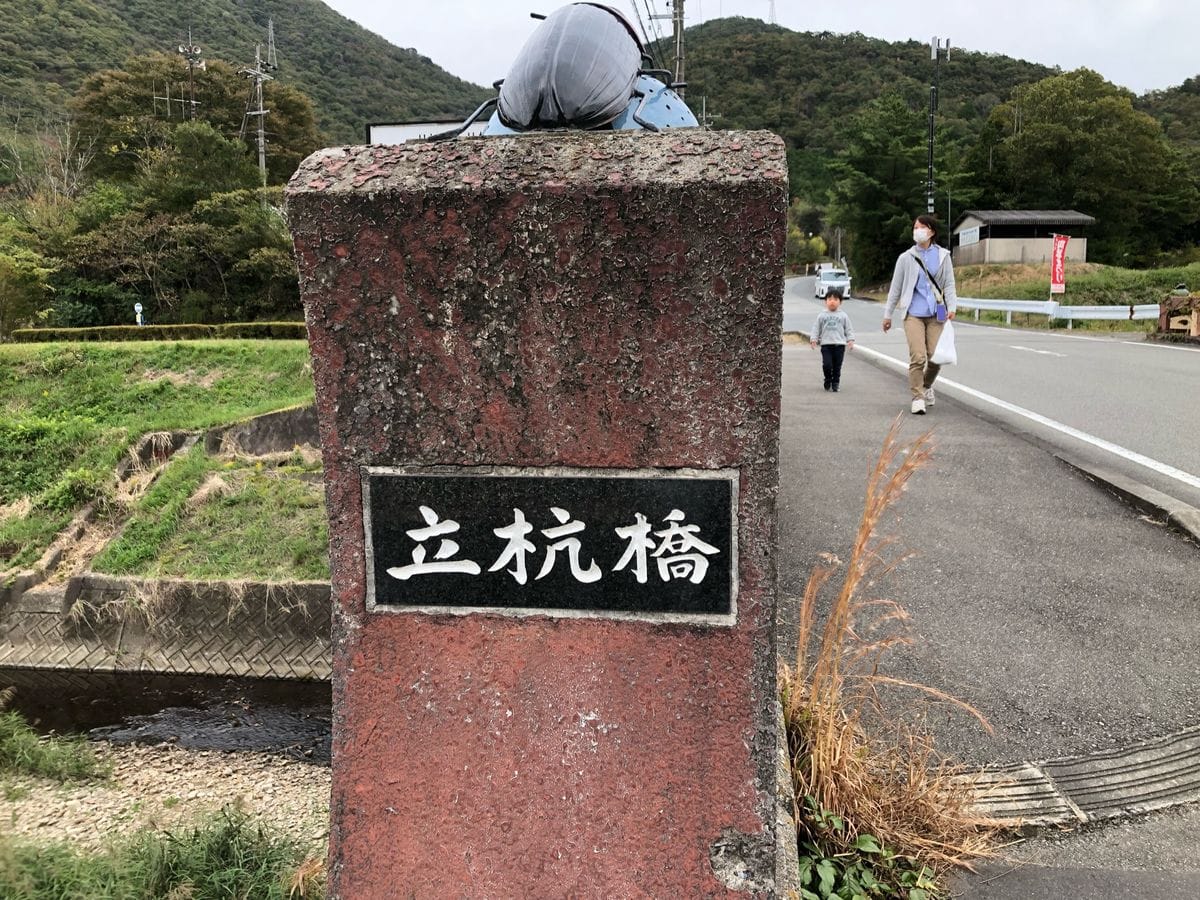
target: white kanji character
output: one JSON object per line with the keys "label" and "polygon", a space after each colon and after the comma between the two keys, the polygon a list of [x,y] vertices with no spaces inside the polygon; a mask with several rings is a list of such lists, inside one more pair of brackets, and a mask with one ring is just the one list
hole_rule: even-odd
{"label": "white kanji character", "polygon": [[388,574],[400,580],[406,580],[413,575],[436,574],[463,574],[478,575],[481,571],[479,564],[469,560],[450,560],[459,551],[459,545],[454,541],[446,538],[442,539],[433,561],[425,562],[427,553],[424,543],[432,538],[459,532],[459,523],[449,519],[440,522],[437,515],[430,507],[420,506],[419,510],[428,527],[410,530],[405,533],[419,545],[412,550],[412,565],[387,569]]}
{"label": "white kanji character", "polygon": [[535,551],[535,545],[526,539],[526,535],[533,531],[533,526],[525,519],[522,509],[514,508],[514,522],[502,528],[493,529],[495,536],[509,540],[508,544],[500,556],[487,571],[492,572],[500,570],[512,559],[517,563],[515,569],[508,571],[520,585],[527,583],[526,555]]}
{"label": "white kanji character", "polygon": [[560,508],[552,507],[551,512],[561,525],[541,531],[544,536],[557,542],[547,546],[546,558],[536,580],[545,577],[553,567],[557,550],[564,550],[568,551],[571,574],[581,583],[592,583],[602,578],[602,572],[593,559],[586,570],[581,568],[579,556],[582,547],[579,539],[567,536],[582,532],[586,526],[582,521],[571,521],[570,513]]}
{"label": "white kanji character", "polygon": [[639,512],[635,514],[635,524],[614,529],[618,536],[629,541],[628,547],[612,571],[618,571],[626,567],[632,559],[634,563],[634,574],[638,583],[643,584],[647,583],[647,552],[655,549],[655,544],[649,537],[651,526],[645,516]]}
{"label": "white kanji character", "polygon": [[670,525],[662,531],[655,532],[655,536],[662,539],[653,555],[658,561],[659,574],[664,581],[687,577],[694,584],[700,584],[708,569],[707,555],[715,555],[721,551],[696,537],[700,529],[695,525],[679,525],[685,518],[684,513],[674,508],[664,519]]}

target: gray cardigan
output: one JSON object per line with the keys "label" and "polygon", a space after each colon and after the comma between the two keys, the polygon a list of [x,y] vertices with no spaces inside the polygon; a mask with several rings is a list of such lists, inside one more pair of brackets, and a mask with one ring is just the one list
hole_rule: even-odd
{"label": "gray cardigan", "polygon": [[[921,269],[914,251],[911,249],[901,254],[897,260],[884,312],[884,319],[892,319],[894,311],[899,310],[901,319],[905,316],[913,297]],[[939,268],[931,273],[934,281],[942,291],[949,312],[956,312],[957,298],[953,268],[950,251],[938,245]]]}

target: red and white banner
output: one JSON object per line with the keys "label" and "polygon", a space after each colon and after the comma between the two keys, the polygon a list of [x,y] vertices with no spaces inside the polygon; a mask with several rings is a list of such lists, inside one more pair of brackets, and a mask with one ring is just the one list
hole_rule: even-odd
{"label": "red and white banner", "polygon": [[1053,234],[1053,248],[1051,264],[1051,282],[1050,291],[1051,295],[1065,293],[1065,264],[1066,252],[1069,236],[1060,234]]}

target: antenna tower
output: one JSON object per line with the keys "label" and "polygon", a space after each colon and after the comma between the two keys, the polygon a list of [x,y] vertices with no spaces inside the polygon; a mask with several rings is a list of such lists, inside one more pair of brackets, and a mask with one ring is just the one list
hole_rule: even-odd
{"label": "antenna tower", "polygon": [[206,61],[201,57],[202,49],[193,43],[191,29],[189,28],[187,43],[178,45],[177,51],[183,56],[189,72],[187,105],[183,118],[187,118],[186,109],[190,109],[190,115],[192,119],[196,119],[198,104],[195,98],[194,83],[194,74],[196,70],[206,71]]}
{"label": "antenna tower", "polygon": [[263,59],[262,44],[256,44],[256,59],[253,67],[241,69],[239,73],[252,81],[251,92],[239,134],[240,139],[245,139],[248,123],[252,116],[257,119],[257,138],[258,164],[263,185],[266,186],[266,152],[265,117],[269,111],[264,108],[263,93],[263,84],[267,81],[274,80],[274,76],[268,73],[277,69],[277,60],[274,39],[273,20],[269,20],[267,58]]}
{"label": "antenna tower", "polygon": [[158,101],[164,101],[167,119],[173,116],[172,105],[177,103],[180,107],[180,115],[183,119],[187,117],[186,109],[189,102],[184,98],[183,83],[177,84],[177,95],[173,97],[170,91],[170,83],[168,79],[164,84],[165,93],[161,95],[157,94],[157,83],[155,82],[152,95],[154,115],[158,116]]}
{"label": "antenna tower", "polygon": [[769,23],[773,25],[777,24],[776,5],[775,0],[769,0]]}

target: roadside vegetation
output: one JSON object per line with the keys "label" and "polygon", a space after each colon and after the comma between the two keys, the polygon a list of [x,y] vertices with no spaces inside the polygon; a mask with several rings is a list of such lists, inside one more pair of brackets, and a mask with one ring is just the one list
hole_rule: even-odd
{"label": "roadside vegetation", "polygon": [[[888,650],[908,643],[906,611],[896,602],[865,595],[901,561],[892,540],[877,533],[888,509],[898,501],[909,480],[931,458],[931,439],[928,432],[906,446],[898,443],[899,419],[888,433],[867,487],[864,511],[851,553],[844,565],[831,555],[811,575],[801,604],[797,658],[782,674],[781,691],[792,778],[803,900],[886,898],[921,900],[946,896],[942,879],[947,872],[989,854],[995,828],[971,811],[971,781],[953,762],[940,755],[910,711],[897,713],[884,700],[890,690],[913,691],[936,702],[956,704],[979,719],[983,728],[991,729],[976,710],[934,688],[895,679],[884,674],[881,664]],[[840,569],[843,576],[818,627],[818,607],[828,592],[822,591]]]}
{"label": "roadside vegetation", "polygon": [[169,465],[151,489],[137,502],[122,533],[93,560],[92,569],[110,574],[198,579],[317,580],[328,579],[327,526],[319,460],[297,452],[263,460],[211,457],[198,445]]}
{"label": "roadside vegetation", "polygon": [[234,341],[160,343],[0,345],[0,404],[6,411],[0,426],[0,571],[24,568],[34,563],[53,538],[88,502],[104,506],[113,499],[116,466],[132,444],[144,434],[176,430],[199,430],[313,400],[307,345],[301,341]]}
{"label": "roadside vegetation", "polygon": [[[1200,261],[1186,265],[1154,269],[1132,269],[1088,263],[1070,263],[1066,265],[1067,293],[1059,297],[1060,302],[1075,305],[1121,305],[1159,303],[1181,283],[1200,293]],[[983,298],[1044,300],[1049,298],[1049,265],[994,265],[965,265],[954,269],[959,295]]]}
{"label": "roadside vegetation", "polygon": [[297,844],[230,808],[212,819],[189,829],[160,832],[146,830],[97,852],[80,851],[67,844],[41,845],[0,838],[0,896],[33,900],[58,900],[62,898],[105,898],[109,900],[184,900],[228,900],[233,897],[260,900],[305,900],[324,896],[324,867],[320,858],[308,855]]}
{"label": "roadside vegetation", "polygon": [[[1130,269],[1093,263],[1067,263],[1067,293],[1058,297],[1061,303],[1078,306],[1148,304],[1161,302],[1180,284],[1186,284],[1191,291],[1200,293],[1200,261],[1158,269]],[[985,265],[963,265],[955,269],[958,296],[990,299],[1049,300],[1049,264],[989,264]],[[1075,330],[1144,333],[1154,331],[1157,326],[1153,320],[1081,320],[1074,323]],[[1049,324],[1045,315],[1012,313],[1011,324],[1018,327],[1047,328]],[[882,302],[886,300],[888,283],[855,288],[855,296]],[[978,321],[991,324],[1004,324],[1007,318],[1003,312],[979,311]],[[963,309],[959,312],[963,318],[975,321],[975,311]],[[1065,323],[1056,320],[1055,327],[1065,327]]]}

